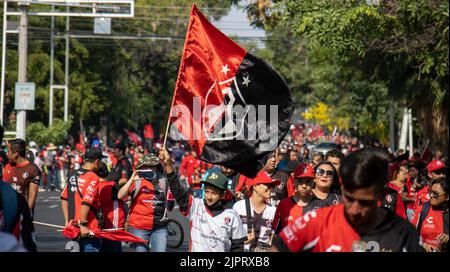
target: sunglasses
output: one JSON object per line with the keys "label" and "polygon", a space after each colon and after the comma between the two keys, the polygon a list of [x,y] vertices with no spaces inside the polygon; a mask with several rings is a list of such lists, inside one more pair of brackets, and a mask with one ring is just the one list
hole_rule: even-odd
{"label": "sunglasses", "polygon": [[432,172],[437,175],[446,174],[446,170],[444,169],[440,169]]}
{"label": "sunglasses", "polygon": [[316,170],[316,174],[319,176],[323,176],[325,173],[327,177],[333,177],[334,175],[334,171],[330,170],[326,170],[319,168]]}
{"label": "sunglasses", "polygon": [[430,198],[436,198],[436,199],[444,195],[446,195],[445,193],[441,194],[437,193],[439,192],[431,191],[430,194]]}

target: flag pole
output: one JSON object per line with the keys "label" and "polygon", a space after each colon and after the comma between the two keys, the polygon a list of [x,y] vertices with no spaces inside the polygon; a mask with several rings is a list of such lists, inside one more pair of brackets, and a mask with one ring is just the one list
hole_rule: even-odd
{"label": "flag pole", "polygon": [[180,71],[183,69],[184,65],[184,61],[186,53],[186,49],[188,41],[188,36],[190,33],[190,28],[192,28],[193,20],[193,16],[192,15],[194,10],[195,4],[193,3],[191,7],[190,14],[190,18],[187,29],[186,33],[186,37],[184,46],[178,74],[174,92],[173,95],[171,106],[169,110],[169,114],[166,129],[162,148],[165,149],[166,145],[167,138],[170,125],[170,121],[171,111],[173,107],[177,88],[180,83]]}

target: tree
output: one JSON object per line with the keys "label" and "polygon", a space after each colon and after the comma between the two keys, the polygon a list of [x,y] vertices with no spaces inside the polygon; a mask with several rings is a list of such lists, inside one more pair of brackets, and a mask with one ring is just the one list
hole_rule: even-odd
{"label": "tree", "polygon": [[324,48],[334,51],[333,57],[340,67],[358,70],[365,79],[376,84],[382,84],[389,90],[389,97],[395,101],[398,106],[408,106],[413,108],[413,112],[418,119],[423,136],[431,140],[432,145],[446,148],[448,144],[448,89],[448,17],[449,1],[419,0],[380,1],[380,6],[368,6],[366,1],[322,0],[307,0],[303,1],[283,0],[281,1],[259,1],[249,5],[248,10],[255,24],[271,29],[281,25],[289,28],[294,34],[305,39],[309,49]]}

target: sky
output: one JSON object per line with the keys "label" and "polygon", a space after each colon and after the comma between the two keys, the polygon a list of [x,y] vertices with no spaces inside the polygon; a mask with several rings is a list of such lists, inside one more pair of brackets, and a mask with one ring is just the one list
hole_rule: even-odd
{"label": "sky", "polygon": [[[223,17],[218,21],[212,21],[213,25],[214,25],[228,36],[234,36],[250,38],[265,38],[265,31],[261,29],[255,28],[250,25],[250,21],[248,20],[246,12],[243,8],[233,5],[228,15]],[[261,46],[261,44],[258,45]]]}

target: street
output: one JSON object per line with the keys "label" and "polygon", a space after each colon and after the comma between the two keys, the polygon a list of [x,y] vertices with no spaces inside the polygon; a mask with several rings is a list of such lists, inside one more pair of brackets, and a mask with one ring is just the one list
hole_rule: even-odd
{"label": "street", "polygon": [[[64,220],[60,203],[60,192],[47,192],[39,192],[36,202],[35,213],[35,222],[36,241],[39,252],[61,252],[70,251],[70,248],[66,249],[66,245],[69,240],[63,236],[60,229],[56,227],[47,226],[39,224],[40,223],[62,226],[64,224]],[[168,217],[181,223],[184,231],[184,243],[178,248],[174,249],[167,247],[167,252],[187,252],[189,243],[189,223],[188,219],[180,214],[178,210],[178,206],[175,206],[175,209],[171,212],[169,212]],[[129,248],[124,248],[123,251],[128,252],[133,250]]]}

